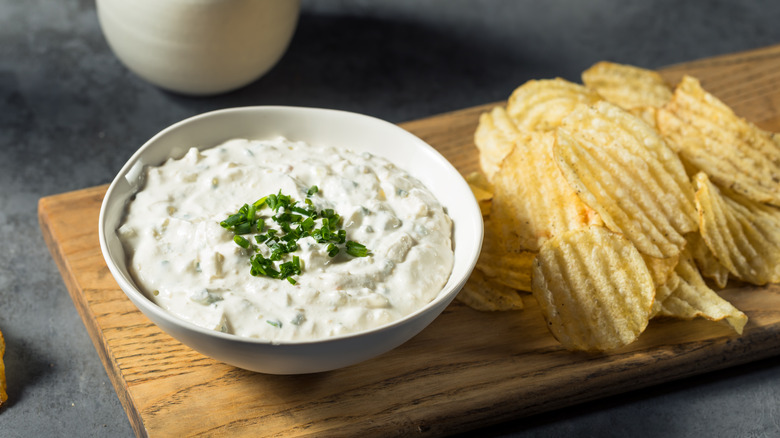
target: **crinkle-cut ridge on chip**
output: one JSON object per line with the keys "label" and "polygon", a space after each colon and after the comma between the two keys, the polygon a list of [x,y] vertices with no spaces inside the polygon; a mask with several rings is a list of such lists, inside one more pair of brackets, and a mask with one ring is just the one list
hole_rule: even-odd
{"label": "crinkle-cut ridge on chip", "polygon": [[653,280],[641,255],[629,240],[602,227],[590,227],[563,233],[545,242],[536,259],[534,266],[532,289],[550,330],[564,347],[571,350],[604,351],[615,349],[633,342],[646,329],[655,294]]}
{"label": "crinkle-cut ridge on chip", "polygon": [[704,90],[697,79],[687,76],[677,86],[672,100],[656,113],[656,122],[661,133],[670,140],[671,146],[675,148],[686,163],[708,174],[717,185],[733,190],[753,200],[780,206],[780,147],[771,133],[762,130],[737,115],[725,104]]}
{"label": "crinkle-cut ridge on chip", "polygon": [[557,132],[555,155],[558,165],[567,180],[587,205],[596,210],[609,229],[626,235],[642,253],[658,258],[675,257],[686,243],[681,234],[697,230],[697,225],[692,186],[683,166],[676,154],[654,130],[640,119],[612,104],[602,101],[591,107],[580,106],[566,118]]}
{"label": "crinkle-cut ridge on chip", "polygon": [[569,113],[579,104],[592,104],[602,99],[597,93],[583,86],[560,78],[528,81],[514,90],[507,103],[507,112],[520,131],[545,131],[554,130]]}
{"label": "crinkle-cut ridge on chip", "polygon": [[602,223],[595,211],[583,203],[563,176],[553,159],[552,148],[555,141],[555,134],[551,132],[533,133],[526,134],[524,141],[519,141],[514,149],[503,161],[499,170],[494,177],[494,195],[491,212],[496,227],[507,249],[512,252],[527,251],[537,251],[546,239],[568,230]]}
{"label": "crinkle-cut ridge on chip", "polygon": [[734,277],[756,285],[780,282],[780,208],[756,202],[737,193],[716,187],[702,171],[695,176],[697,208],[699,212],[701,235],[707,246],[721,264],[725,266]]}
{"label": "crinkle-cut ridge on chip", "polygon": [[634,66],[614,63],[606,61],[602,61],[595,64],[583,72],[581,76],[585,86],[595,91],[606,100],[627,110],[644,107],[660,107],[666,104],[672,97],[672,90],[658,72]]}

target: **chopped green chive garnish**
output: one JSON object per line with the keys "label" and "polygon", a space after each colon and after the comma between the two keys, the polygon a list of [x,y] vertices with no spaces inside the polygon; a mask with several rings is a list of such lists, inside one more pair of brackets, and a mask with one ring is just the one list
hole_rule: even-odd
{"label": "chopped green chive garnish", "polygon": [[330,242],[327,248],[328,254],[331,257],[333,257],[338,254],[339,250],[339,249],[335,244],[331,243]]}
{"label": "chopped green chive garnish", "polygon": [[268,197],[264,197],[260,199],[253,204],[256,209],[260,209],[261,208],[266,204],[267,198]]}
{"label": "chopped green chive garnish", "polygon": [[234,242],[241,247],[245,249],[248,249],[251,245],[250,241],[239,235],[235,235],[233,238]]}
{"label": "chopped green chive garnish", "polygon": [[[289,196],[281,193],[271,194],[260,199],[251,204],[245,204],[235,213],[219,223],[222,227],[230,230],[235,234],[233,240],[240,247],[253,250],[255,254],[250,257],[250,274],[254,276],[264,276],[280,279],[285,279],[292,284],[297,284],[292,276],[301,274],[302,269],[299,256],[290,254],[300,249],[297,240],[307,237],[313,238],[316,242],[327,245],[327,252],[330,257],[335,257],[340,251],[339,245],[344,245],[348,254],[354,257],[365,257],[372,254],[363,244],[346,240],[346,230],[340,229],[341,217],[332,209],[327,209],[317,212],[309,198],[319,190],[315,184],[307,190],[307,197],[304,202],[305,206],[301,206]],[[275,213],[269,217],[277,224],[279,229],[270,228],[266,231],[266,220],[259,214],[265,206]],[[269,249],[268,258],[258,253],[259,248],[253,246],[251,240],[242,236],[252,233],[257,244],[263,244]],[[277,267],[274,262],[280,262]],[[317,220],[320,225],[317,229]]]}
{"label": "chopped green chive garnish", "polygon": [[248,222],[244,222],[240,224],[237,224],[234,228],[234,233],[238,235],[248,234],[251,232],[252,228],[252,223]]}
{"label": "chopped green chive garnish", "polygon": [[224,228],[229,228],[234,226],[244,221],[245,220],[245,216],[239,213],[238,213],[228,217],[228,218],[221,222],[220,221],[220,225]]}
{"label": "chopped green chive garnish", "polygon": [[248,220],[250,224],[255,219],[255,215],[257,207],[253,204],[248,207],[247,215],[246,213],[247,220]]}
{"label": "chopped green chive garnish", "polygon": [[346,241],[346,252],[351,255],[355,257],[365,257],[371,254],[367,248],[363,245],[359,243],[352,241]]}

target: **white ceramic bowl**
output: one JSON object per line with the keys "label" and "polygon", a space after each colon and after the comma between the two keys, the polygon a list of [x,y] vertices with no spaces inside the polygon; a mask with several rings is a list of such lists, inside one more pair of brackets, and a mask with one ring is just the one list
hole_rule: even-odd
{"label": "white ceramic bowl", "polygon": [[[193,117],[175,124],[156,135],[139,149],[122,168],[110,186],[102,204],[99,221],[99,239],[105,261],[120,287],[135,305],[160,328],[188,346],[215,359],[249,370],[274,374],[298,374],[325,371],[351,365],[391,350],[414,336],[432,322],[453,299],[464,284],[475,266],[482,244],[483,226],[480,210],[467,184],[454,167],[429,145],[396,125],[368,116],[334,110],[288,107],[245,107],[216,111]],[[291,341],[278,343],[246,338],[202,328],[180,319],[155,304],[140,291],[127,269],[124,250],[116,232],[124,214],[126,203],[139,188],[143,166],[160,164],[170,157],[179,158],[192,146],[203,149],[215,146],[231,138],[265,139],[282,135],[292,140],[369,152],[388,159],[420,180],[434,193],[446,209],[454,224],[454,267],[448,282],[435,300],[407,317],[375,329],[316,341]]]}
{"label": "white ceramic bowl", "polygon": [[119,59],[132,71],[149,82],[166,89],[184,94],[207,95],[230,91],[254,81],[274,66],[286,50],[296,27],[300,8],[300,0],[96,0],[99,24],[108,44]]}

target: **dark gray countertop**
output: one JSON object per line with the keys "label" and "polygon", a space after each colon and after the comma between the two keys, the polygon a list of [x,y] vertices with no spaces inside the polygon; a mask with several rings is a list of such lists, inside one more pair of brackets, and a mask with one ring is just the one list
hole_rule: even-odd
{"label": "dark gray countertop", "polygon": [[[176,121],[204,111],[232,106],[274,104],[328,107],[356,111],[399,122],[507,98],[510,92],[526,79],[559,76],[576,81],[580,71],[602,58],[653,68],[699,58],[780,43],[780,3],[775,1],[579,0],[535,1],[305,1],[298,29],[287,54],[269,74],[244,89],[218,97],[202,98],[181,97],[159,90],[136,77],[118,62],[101,36],[93,1],[0,0],[0,248],[0,326],[9,347],[5,357],[11,402],[0,414],[0,437],[75,436],[133,436],[130,424],[42,239],[35,214],[39,197],[109,182],[132,152],[159,130]],[[780,436],[780,358],[774,358],[573,407],[480,431],[480,436]]]}

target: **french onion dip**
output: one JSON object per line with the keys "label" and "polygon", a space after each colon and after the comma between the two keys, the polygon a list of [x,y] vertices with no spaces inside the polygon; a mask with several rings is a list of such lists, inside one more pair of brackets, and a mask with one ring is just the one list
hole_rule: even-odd
{"label": "french onion dip", "polygon": [[[385,159],[373,155],[278,138],[266,141],[235,139],[202,152],[193,147],[179,160],[170,159],[158,167],[147,167],[142,189],[133,197],[118,233],[127,254],[129,270],[145,294],[162,308],[200,327],[274,342],[319,339],[375,328],[405,316],[433,301],[448,280],[453,265],[452,222],[433,194],[420,182]],[[270,259],[274,246],[266,237],[285,235],[278,220],[279,212],[264,204],[251,213],[259,225],[240,236],[223,222],[246,205],[253,205],[269,195],[287,196],[300,211],[335,212],[338,223],[329,225],[342,230],[348,240],[366,249],[355,257],[337,242],[325,242],[317,232],[295,240],[294,249],[269,266],[271,272],[279,272],[281,264],[294,258],[299,269],[286,277],[259,275],[252,269],[252,258]],[[314,213],[308,229],[323,227],[323,214]]]}

